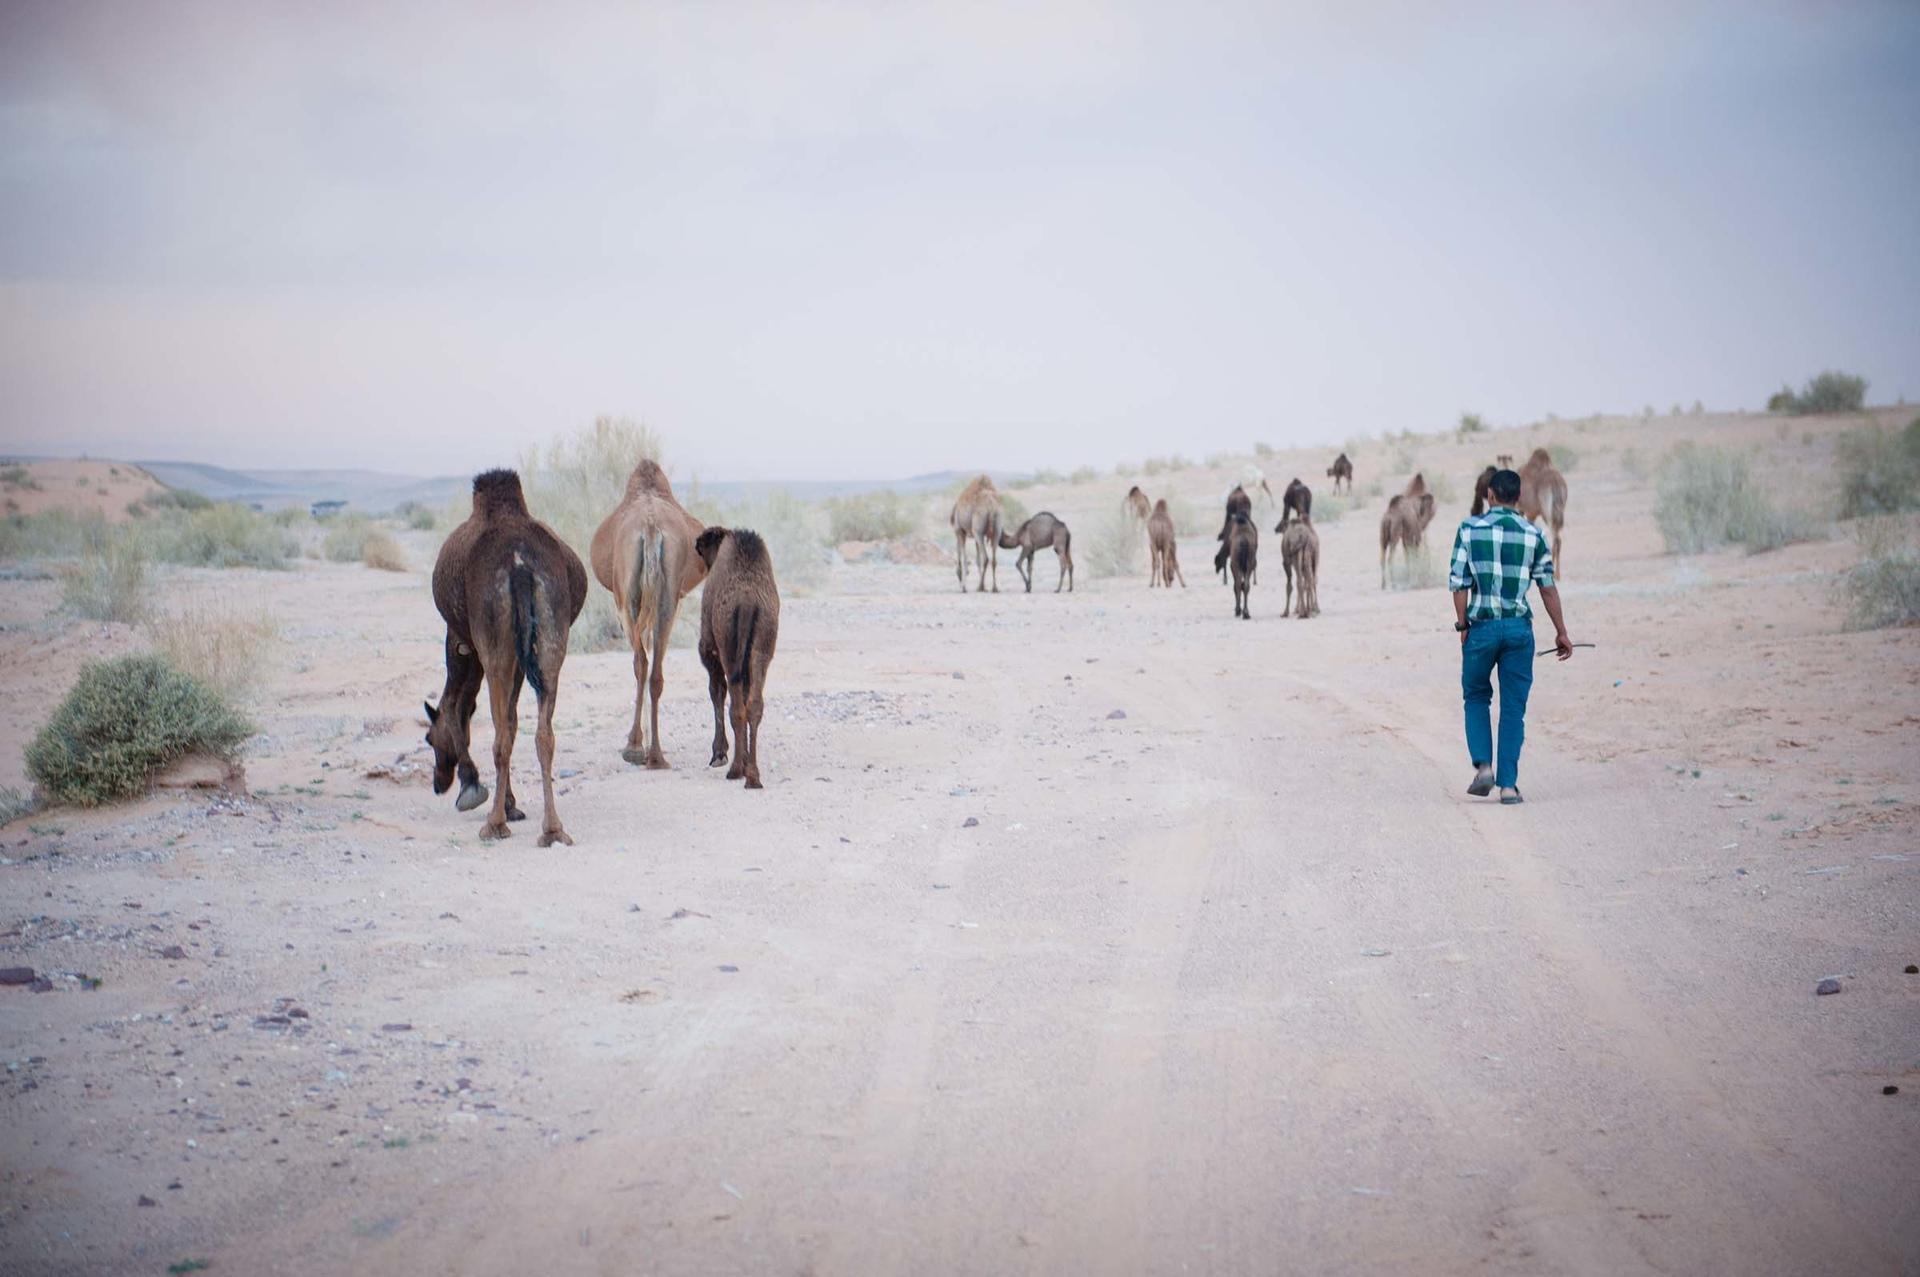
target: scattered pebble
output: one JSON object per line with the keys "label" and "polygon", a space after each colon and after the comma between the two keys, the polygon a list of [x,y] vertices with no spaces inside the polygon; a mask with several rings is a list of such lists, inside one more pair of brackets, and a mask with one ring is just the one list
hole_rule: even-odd
{"label": "scattered pebble", "polygon": [[1116,709],[1107,714],[1107,720],[1123,720],[1127,718],[1127,714],[1124,710]]}
{"label": "scattered pebble", "polygon": [[1829,995],[1841,993],[1842,989],[1840,981],[1830,977],[1821,980],[1816,987],[1816,995]]}
{"label": "scattered pebble", "polygon": [[159,1202],[145,1195],[140,1195],[137,1200],[138,1207],[157,1207]]}
{"label": "scattered pebble", "polygon": [[970,816],[964,820],[962,828],[972,828],[977,827],[980,823],[976,817]]}
{"label": "scattered pebble", "polygon": [[414,1026],[407,1022],[395,1022],[381,1025],[381,1031],[390,1033],[407,1032],[412,1031]]}
{"label": "scattered pebble", "polygon": [[1362,951],[1364,956],[1373,957],[1382,957],[1391,955],[1391,950],[1384,948],[1369,948]]}
{"label": "scattered pebble", "polygon": [[1910,963],[1904,968],[1904,973],[1909,974],[1920,974],[1920,965]]}
{"label": "scattered pebble", "polygon": [[30,967],[9,967],[0,969],[0,985],[25,985],[35,983],[36,977],[34,969]]}
{"label": "scattered pebble", "polygon": [[729,964],[723,964],[718,967],[719,971],[723,973],[738,973],[740,970],[737,965]]}
{"label": "scattered pebble", "polygon": [[1882,1094],[1888,1096],[1897,1095],[1899,1092],[1899,1086],[1890,1084],[1883,1086]]}

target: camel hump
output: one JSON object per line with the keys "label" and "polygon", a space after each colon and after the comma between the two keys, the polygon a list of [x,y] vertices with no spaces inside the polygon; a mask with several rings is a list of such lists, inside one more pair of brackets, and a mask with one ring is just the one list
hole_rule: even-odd
{"label": "camel hump", "polygon": [[644,492],[653,493],[672,499],[673,494],[670,482],[665,472],[658,462],[650,458],[643,458],[635,467],[628,479],[626,495],[630,498]]}
{"label": "camel hump", "polygon": [[520,478],[512,469],[494,469],[475,475],[472,485],[474,515],[485,518],[498,514],[528,514]]}
{"label": "camel hump", "polygon": [[1543,447],[1536,447],[1531,454],[1527,463],[1529,467],[1539,467],[1552,466],[1551,457],[1549,451]]}
{"label": "camel hump", "polygon": [[1396,494],[1390,498],[1387,509],[1390,512],[1397,510],[1403,502],[1406,494]]}

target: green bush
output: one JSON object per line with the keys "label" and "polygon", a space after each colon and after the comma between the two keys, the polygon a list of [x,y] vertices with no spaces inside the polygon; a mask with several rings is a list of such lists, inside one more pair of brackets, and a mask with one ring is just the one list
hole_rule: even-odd
{"label": "green bush", "polygon": [[133,623],[145,614],[148,604],[148,558],[142,546],[128,529],[101,524],[89,533],[78,563],[63,574],[62,609],[73,616],[99,621]]}
{"label": "green bush", "polygon": [[283,569],[298,551],[298,540],[266,516],[235,503],[216,503],[203,507],[144,519],[132,525],[154,560],[188,566]]}
{"label": "green bush", "polygon": [[1095,577],[1123,577],[1141,573],[1145,567],[1147,536],[1144,523],[1134,517],[1123,507],[1116,506],[1106,511],[1083,542],[1076,546],[1077,556]]}
{"label": "green bush", "polygon": [[170,510],[193,511],[210,509],[215,503],[203,494],[183,489],[164,488],[157,492],[151,493],[130,505],[129,511],[137,517]]}
{"label": "green bush", "polygon": [[1903,431],[1891,432],[1870,426],[1844,435],[1837,441],[1837,467],[1840,483],[1840,513],[1843,519],[1893,513],[1920,507],[1920,418],[1915,418]]}
{"label": "green bush", "polygon": [[41,490],[41,486],[24,466],[16,464],[0,469],[0,484],[9,489],[20,490]]}
{"label": "green bush", "polygon": [[918,510],[910,501],[892,490],[880,490],[832,498],[825,503],[829,542],[836,545],[845,541],[874,541],[900,539],[911,535],[919,528]]}
{"label": "green bush", "polygon": [[0,787],[0,827],[31,813],[36,809],[32,797],[13,787]]}
{"label": "green bush", "polygon": [[1777,509],[1753,480],[1744,457],[1719,448],[1682,444],[1676,448],[1662,467],[1656,489],[1654,516],[1669,553],[1698,553],[1731,544],[1744,545],[1751,553],[1768,550],[1813,536],[1813,522],[1804,515]]}
{"label": "green bush", "polygon": [[1841,578],[1839,592],[1848,612],[1847,625],[1849,629],[1871,629],[1920,623],[1920,552],[1891,520],[1875,520],[1865,526],[1862,533],[1863,559]]}
{"label": "green bush", "polygon": [[1469,435],[1484,433],[1487,428],[1482,417],[1478,413],[1462,413],[1459,418],[1456,433],[1461,439]]}
{"label": "green bush", "polygon": [[1869,383],[1863,377],[1829,369],[1810,379],[1797,394],[1788,386],[1769,398],[1768,412],[1784,412],[1794,415],[1822,414],[1857,411],[1863,407]]}
{"label": "green bush", "polygon": [[1100,476],[1098,469],[1092,466],[1081,466],[1072,471],[1067,480],[1076,485],[1096,481]]}
{"label": "green bush", "polygon": [[139,655],[84,666],[71,691],[26,750],[27,767],[47,802],[89,806],[136,796],[145,790],[155,772],[187,753],[203,752],[230,759],[253,729],[220,695],[153,655]]}
{"label": "green bush", "polygon": [[82,553],[92,533],[105,527],[105,518],[96,511],[79,514],[64,508],[54,508],[35,515],[10,515],[0,522],[0,560],[11,561],[70,557]]}

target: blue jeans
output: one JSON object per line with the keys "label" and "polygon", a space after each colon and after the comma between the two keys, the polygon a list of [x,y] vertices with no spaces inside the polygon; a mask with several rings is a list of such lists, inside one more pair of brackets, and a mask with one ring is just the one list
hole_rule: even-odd
{"label": "blue jeans", "polygon": [[1500,709],[1496,783],[1503,788],[1516,787],[1518,763],[1524,739],[1524,723],[1536,649],[1530,617],[1473,621],[1466,634],[1462,654],[1462,684],[1465,706],[1465,731],[1471,760],[1477,765],[1495,761],[1490,711],[1492,695],[1491,677],[1497,666],[1499,675]]}

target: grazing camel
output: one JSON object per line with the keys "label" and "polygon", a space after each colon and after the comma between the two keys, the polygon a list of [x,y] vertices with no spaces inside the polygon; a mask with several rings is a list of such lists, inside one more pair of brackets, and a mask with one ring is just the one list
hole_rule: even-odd
{"label": "grazing camel", "polygon": [[1344,480],[1348,494],[1352,494],[1353,472],[1353,465],[1347,454],[1341,452],[1326,473],[1333,481],[1333,489],[1336,494],[1340,491],[1340,483]]}
{"label": "grazing camel", "polygon": [[1213,564],[1223,581],[1227,581],[1229,556],[1227,545],[1228,535],[1236,516],[1251,518],[1252,501],[1242,485],[1237,485],[1227,494],[1222,528],[1215,539],[1221,544]]}
{"label": "grazing camel", "polygon": [[1152,562],[1150,568],[1150,588],[1156,584],[1171,588],[1177,578],[1181,589],[1187,587],[1177,561],[1175,527],[1165,499],[1156,502],[1148,521],[1148,530]]}
{"label": "grazing camel", "polygon": [[1427,489],[1422,474],[1416,474],[1403,493],[1394,495],[1383,514],[1380,526],[1381,587],[1387,589],[1387,566],[1392,546],[1401,546],[1404,561],[1410,566],[1413,550],[1423,547],[1425,530],[1435,514],[1435,498]]}
{"label": "grazing camel", "polygon": [[970,536],[974,541],[979,573],[977,592],[986,592],[990,557],[993,581],[992,591],[997,593],[997,554],[1001,517],[1000,499],[989,476],[981,473],[962,490],[950,514],[950,523],[956,535],[956,571],[963,594],[965,592],[966,546]]}
{"label": "grazing camel", "polygon": [[668,768],[659,737],[659,702],[664,686],[664,657],[680,601],[705,578],[706,566],[693,547],[704,526],[677,503],[665,472],[653,460],[642,460],[630,475],[623,499],[596,530],[589,548],[594,577],[612,593],[632,648],[636,690],[634,718],[622,755],[625,761],[652,769]]}
{"label": "grazing camel", "polygon": [[1283,617],[1291,608],[1297,619],[1308,619],[1319,614],[1317,599],[1317,573],[1319,558],[1319,544],[1317,533],[1309,521],[1303,518],[1286,525],[1282,541],[1282,556],[1287,578],[1287,604],[1283,606]]}
{"label": "grazing camel", "polygon": [[1275,528],[1275,532],[1284,532],[1292,519],[1310,520],[1312,497],[1311,489],[1296,477],[1290,483],[1284,493],[1282,504],[1282,518]]}
{"label": "grazing camel", "polygon": [[1143,523],[1151,517],[1152,508],[1147,497],[1139,486],[1132,486],[1124,499],[1124,508],[1133,518]]}
{"label": "grazing camel", "polygon": [[1236,618],[1251,619],[1249,598],[1257,565],[1258,532],[1256,526],[1247,514],[1237,513],[1229,518],[1223,550],[1231,565]]}
{"label": "grazing camel", "polygon": [[553,791],[554,713],[570,628],[586,603],[587,573],[578,556],[551,530],[530,516],[516,472],[493,469],[474,477],[472,514],[443,543],[431,578],[434,601],[447,626],[445,642],[446,683],[438,706],[426,705],[429,726],[426,738],[434,753],[433,791],[445,794],[457,773],[462,783],[455,807],[468,812],[489,796],[469,755],[471,720],[483,676],[489,688],[496,777],[494,805],[480,832],[484,840],[509,836],[508,822],[525,819],[511,792],[510,762],[517,729],[517,706],[523,682],[532,684],[538,703],[536,747],[542,774],[544,813],[539,846],[573,843],[557,816]]}
{"label": "grazing camel", "polygon": [[1031,592],[1034,556],[1037,549],[1046,546],[1055,550],[1060,570],[1056,585],[1056,594],[1064,582],[1067,592],[1073,591],[1073,562],[1071,554],[1071,534],[1066,524],[1049,512],[1043,511],[1024,521],[1014,532],[1001,531],[998,548],[1019,549],[1015,565],[1025,584],[1026,592]]}
{"label": "grazing camel", "polygon": [[[1552,464],[1550,455],[1545,448],[1536,448],[1524,467],[1520,469],[1521,493],[1516,507],[1521,516],[1549,531],[1556,575],[1561,574],[1561,537],[1568,491],[1564,477]],[[1512,454],[1502,454],[1495,466],[1486,467],[1475,481],[1472,515],[1479,516],[1491,505],[1487,489],[1497,469],[1511,469]]]}
{"label": "grazing camel", "polygon": [[725,707],[730,703],[735,748],[726,779],[745,779],[745,789],[762,789],[758,759],[758,737],[764,709],[764,684],[777,642],[780,600],[770,556],[762,538],[752,530],[709,527],[697,537],[694,549],[708,570],[703,593],[698,651],[708,674],[715,719],[715,735],[710,767],[728,762]]}

